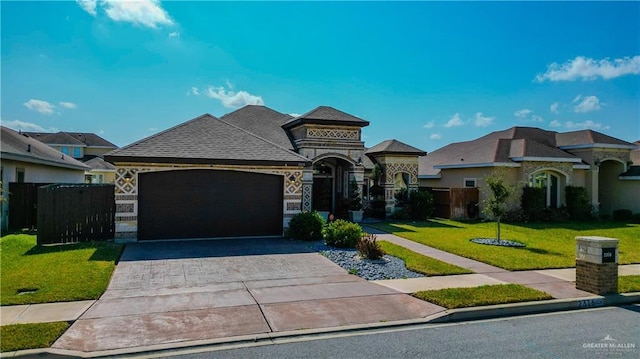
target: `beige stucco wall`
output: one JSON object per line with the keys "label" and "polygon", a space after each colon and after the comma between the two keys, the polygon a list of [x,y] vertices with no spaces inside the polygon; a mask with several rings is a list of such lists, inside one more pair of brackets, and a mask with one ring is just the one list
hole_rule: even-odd
{"label": "beige stucco wall", "polygon": [[[26,162],[9,160],[3,159],[1,163],[2,169],[2,176],[3,196],[7,198],[9,183],[16,181],[16,168],[24,168],[25,182],[40,183],[84,183],[84,171],[80,170],[68,169],[39,164],[35,164]],[[9,201],[3,201],[0,208],[1,226],[2,231],[7,230],[8,220],[8,211]]]}
{"label": "beige stucco wall", "polygon": [[621,209],[628,209],[635,213],[640,213],[640,180],[622,180],[618,177],[624,170],[624,165],[616,161],[605,161],[600,165],[599,174],[599,191],[600,213],[604,215],[611,215],[614,210]]}
{"label": "beige stucco wall", "polygon": [[628,209],[635,213],[640,213],[640,180],[618,180],[613,188],[612,198],[616,208],[612,208],[612,210],[621,209]]}

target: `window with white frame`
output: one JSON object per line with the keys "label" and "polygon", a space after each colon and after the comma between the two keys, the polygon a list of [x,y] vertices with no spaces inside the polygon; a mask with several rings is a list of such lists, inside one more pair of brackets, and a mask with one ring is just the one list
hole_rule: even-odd
{"label": "window with white frame", "polygon": [[464,178],[464,188],[473,188],[477,187],[477,178]]}

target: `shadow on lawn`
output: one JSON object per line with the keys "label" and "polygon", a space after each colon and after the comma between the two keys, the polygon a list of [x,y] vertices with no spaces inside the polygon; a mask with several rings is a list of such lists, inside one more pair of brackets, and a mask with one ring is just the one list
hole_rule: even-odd
{"label": "shadow on lawn", "polygon": [[563,253],[551,251],[545,249],[537,248],[522,247],[516,249],[523,250],[536,254],[545,255],[564,257],[565,256]]}
{"label": "shadow on lawn", "polygon": [[610,229],[628,228],[634,226],[634,224],[626,222],[604,221],[569,221],[565,222],[540,222],[518,223],[504,223],[517,227],[521,227],[536,230],[556,228],[559,229],[565,229],[577,231],[586,231]]}
{"label": "shadow on lawn", "polygon": [[417,228],[448,228],[463,229],[464,227],[459,225],[444,223],[429,220],[427,221],[400,221],[386,222],[378,225],[374,224],[368,226],[382,230],[390,230],[394,232],[417,232],[409,228],[404,228],[399,225],[405,225]]}
{"label": "shadow on lawn", "polygon": [[91,249],[95,249],[88,261],[114,261],[119,258],[124,246],[123,245],[110,242],[82,242],[84,243],[62,244],[58,245],[36,246],[33,247],[23,254],[26,256],[66,252],[77,250]]}

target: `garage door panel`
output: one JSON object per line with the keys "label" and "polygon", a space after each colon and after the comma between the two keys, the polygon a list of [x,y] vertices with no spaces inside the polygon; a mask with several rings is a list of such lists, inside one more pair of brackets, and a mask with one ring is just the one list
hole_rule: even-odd
{"label": "garage door panel", "polygon": [[282,235],[283,178],[281,176],[243,172],[207,170],[184,170],[176,171],[146,173],[140,174],[139,195],[138,239],[199,238],[275,235]]}

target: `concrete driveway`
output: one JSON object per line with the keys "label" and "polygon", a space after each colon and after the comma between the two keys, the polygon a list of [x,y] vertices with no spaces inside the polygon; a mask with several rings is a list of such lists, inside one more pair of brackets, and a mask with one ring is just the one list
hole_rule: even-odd
{"label": "concrete driveway", "polygon": [[311,250],[309,244],[280,238],[263,239],[243,239],[136,243],[127,245],[106,292],[52,347],[58,349],[93,352],[132,348],[151,347],[206,340],[306,329],[341,327],[347,325],[374,323],[422,318],[444,309],[389,288],[368,282],[347,272],[326,258]]}

